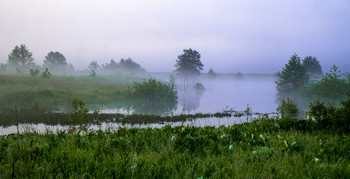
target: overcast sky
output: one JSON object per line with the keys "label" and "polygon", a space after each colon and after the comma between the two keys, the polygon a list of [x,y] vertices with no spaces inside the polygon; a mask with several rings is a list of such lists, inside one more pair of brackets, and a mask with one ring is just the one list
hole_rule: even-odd
{"label": "overcast sky", "polygon": [[211,66],[216,72],[273,73],[278,72],[295,52],[302,58],[307,55],[316,56],[320,61],[324,71],[328,71],[332,64],[339,66],[342,71],[350,71],[350,0],[0,0],[0,63],[7,63],[8,55],[16,45],[25,44],[33,54],[37,64],[42,64],[45,57],[49,51],[59,51],[65,56],[68,62],[73,64],[76,69],[85,69],[90,62],[96,60],[100,64],[106,63],[113,59],[118,61],[122,58],[132,58],[148,71],[172,71],[177,57],[186,48],[191,48],[201,52],[205,73]]}

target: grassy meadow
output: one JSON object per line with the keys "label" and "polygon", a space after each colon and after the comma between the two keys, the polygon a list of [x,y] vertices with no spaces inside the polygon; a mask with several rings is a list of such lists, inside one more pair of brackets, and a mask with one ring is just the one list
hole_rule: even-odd
{"label": "grassy meadow", "polygon": [[81,132],[69,134],[64,130],[56,134],[48,132],[44,134],[30,133],[6,135],[0,137],[0,178],[21,178],[25,177],[32,178],[230,178],[234,177],[243,178],[251,177],[256,178],[350,178],[350,166],[349,159],[350,137],[348,132],[325,130],[317,127],[317,123],[313,121],[290,119],[261,119],[253,122],[224,127],[196,127],[186,126],[174,127],[166,126],[162,128],[120,128],[116,130]]}

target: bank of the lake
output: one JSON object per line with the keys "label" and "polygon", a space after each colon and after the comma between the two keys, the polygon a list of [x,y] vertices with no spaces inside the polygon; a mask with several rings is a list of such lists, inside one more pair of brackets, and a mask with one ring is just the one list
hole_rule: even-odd
{"label": "bank of the lake", "polygon": [[20,177],[39,178],[49,178],[53,177],[64,178],[86,177],[91,178],[198,178],[202,177],[229,178],[235,177],[244,178],[249,177],[270,178],[274,177],[281,178],[350,178],[350,137],[348,132],[332,129],[326,130],[319,127],[316,121],[288,119],[261,119],[249,123],[245,123],[224,127],[197,127],[185,126],[173,127],[167,126],[160,128],[118,128],[118,130],[68,133],[64,130],[56,134],[50,132],[42,134],[32,133],[5,135],[0,137],[0,178]]}

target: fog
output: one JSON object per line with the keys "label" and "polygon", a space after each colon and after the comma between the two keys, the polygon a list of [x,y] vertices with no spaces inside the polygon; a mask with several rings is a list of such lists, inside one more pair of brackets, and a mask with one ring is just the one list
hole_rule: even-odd
{"label": "fog", "polygon": [[300,0],[281,1],[277,0],[259,1],[255,0],[241,1],[214,1],[206,0],[202,1],[186,0],[172,1],[156,0],[104,1],[80,0],[69,1],[49,0],[45,1],[35,0],[22,1],[18,0],[1,0],[0,5],[0,63],[6,63],[8,55],[16,45],[25,44],[33,54],[36,63],[41,65],[45,57],[49,51],[60,51],[74,67],[79,70],[86,69],[91,61],[96,61],[100,64],[108,63],[112,59],[131,58],[138,62],[148,71],[173,71],[176,57],[186,48],[193,48],[201,53],[205,71],[212,67],[215,71],[225,73],[276,73],[287,62],[292,54],[296,53],[301,57],[308,55],[316,56],[324,69],[329,69],[331,65],[336,64],[343,71],[350,71],[350,43],[348,43],[350,27],[350,1],[346,0],[323,1],[315,0],[304,1]]}

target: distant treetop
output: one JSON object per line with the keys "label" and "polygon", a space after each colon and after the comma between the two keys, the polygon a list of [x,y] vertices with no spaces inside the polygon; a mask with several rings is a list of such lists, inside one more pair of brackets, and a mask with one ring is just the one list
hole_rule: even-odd
{"label": "distant treetop", "polygon": [[56,52],[50,51],[45,58],[44,63],[44,67],[46,67],[50,69],[66,68],[68,66],[67,61],[63,54],[59,53],[61,52]]}
{"label": "distant treetop", "polygon": [[16,45],[14,49],[12,51],[8,56],[8,62],[10,66],[17,69],[17,71],[21,71],[25,69],[28,69],[36,63],[33,62],[34,60],[32,53],[27,48],[24,44],[22,44],[19,46]]}
{"label": "distant treetop", "polygon": [[181,76],[195,76],[199,75],[201,70],[203,70],[203,65],[201,61],[200,60],[201,56],[199,52],[190,48],[191,49],[185,49],[183,50],[183,54],[179,55],[177,60],[176,61],[176,66],[175,64],[176,69],[175,72]]}

